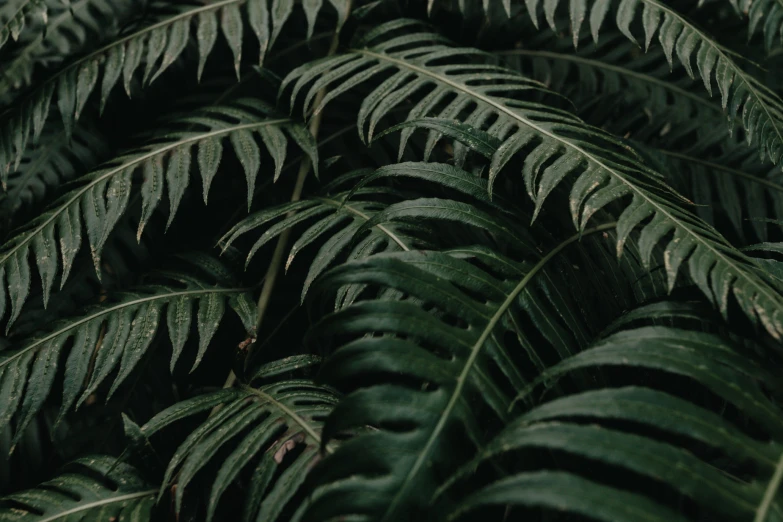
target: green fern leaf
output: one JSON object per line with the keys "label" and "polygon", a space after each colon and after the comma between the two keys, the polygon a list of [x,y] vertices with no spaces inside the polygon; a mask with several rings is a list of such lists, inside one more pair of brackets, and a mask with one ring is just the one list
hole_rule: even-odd
{"label": "green fern leaf", "polygon": [[[61,417],[76,403],[77,407],[103,383],[112,372],[119,370],[108,393],[109,398],[137,365],[149,348],[159,328],[164,308],[168,310],[166,317],[173,347],[171,366],[175,365],[189,334],[179,321],[188,316],[184,324],[189,325],[191,310],[198,304],[199,349],[193,367],[198,365],[222,317],[226,300],[244,320],[246,315],[239,303],[247,303],[247,297],[242,295],[246,290],[236,285],[215,285],[183,273],[169,274],[168,285],[150,285],[116,295],[114,299],[88,309],[82,315],[60,321],[44,332],[38,332],[17,342],[19,347],[0,353],[0,396],[4,405],[0,419],[6,425],[18,410],[17,439],[40,409],[51,392],[60,359],[68,352],[67,361],[65,365]],[[66,349],[71,338],[73,342],[70,350]]]}
{"label": "green fern leaf", "polygon": [[[484,422],[504,424],[510,420],[511,390],[525,390],[527,379],[519,366],[545,370],[545,359],[573,355],[590,336],[589,329],[571,303],[573,287],[563,276],[569,263],[560,264],[557,256],[580,237],[576,235],[542,257],[534,246],[522,250],[537,264],[517,263],[491,250],[474,247],[444,252],[416,251],[380,255],[343,265],[325,274],[318,286],[322,290],[336,290],[347,284],[361,284],[395,290],[407,300],[368,299],[327,316],[308,334],[311,342],[346,336],[359,338],[340,348],[326,362],[319,375],[328,383],[353,389],[354,384],[373,374],[373,384],[359,388],[342,400],[330,417],[324,431],[324,439],[364,425],[396,427],[391,430],[381,429],[345,442],[313,475],[318,487],[301,520],[321,520],[357,513],[373,520],[427,519],[426,509],[440,479],[454,469],[460,459],[450,449],[455,436],[476,449],[483,445],[484,435],[474,415],[480,409],[489,415]],[[375,498],[374,503],[361,505],[345,501],[348,491],[361,492],[355,498]],[[511,335],[523,348],[524,354],[510,352],[504,335]],[[551,343],[552,355],[539,347],[538,334]],[[522,327],[532,321],[536,335]]]}
{"label": "green fern leaf", "polygon": [[71,463],[55,478],[34,489],[24,490],[0,499],[0,520],[9,521],[98,520],[120,519],[132,522],[143,522],[150,519],[155,501],[155,489],[132,467],[112,457],[98,455],[82,458]]}
{"label": "green fern leaf", "polygon": [[766,241],[768,224],[766,220],[780,218],[783,211],[783,175],[778,168],[759,161],[756,155],[736,140],[726,137],[717,144],[722,150],[716,153],[712,140],[704,139],[688,147],[676,134],[667,139],[660,140],[652,148],[640,144],[639,148],[661,163],[661,170],[667,172],[671,185],[678,188],[698,205],[697,212],[706,221],[712,224],[717,222],[715,215],[719,211],[727,216],[736,234],[741,238],[746,238],[745,227],[749,222],[759,240]]}
{"label": "green fern leaf", "polygon": [[[745,314],[753,321],[760,321],[769,333],[779,339],[783,334],[783,296],[751,260],[736,250],[712,228],[679,207],[684,200],[664,183],[660,174],[645,166],[638,155],[614,137],[588,126],[568,112],[520,99],[519,93],[542,91],[541,85],[493,65],[464,62],[479,54],[477,50],[452,48],[441,44],[441,38],[423,32],[394,37],[399,31],[419,27],[418,22],[401,20],[378,28],[367,37],[382,42],[370,48],[367,40],[348,53],[301,67],[287,77],[281,89],[294,83],[291,98],[295,101],[303,87],[313,81],[305,100],[304,111],[309,110],[315,91],[325,87],[330,91],[314,112],[319,112],[331,97],[373,77],[385,75],[385,81],[363,100],[361,114],[371,114],[370,128],[393,108],[412,95],[420,93],[419,100],[409,112],[401,140],[401,151],[418,123],[427,124],[433,120],[424,117],[434,115],[442,122],[459,116],[462,122],[487,132],[503,142],[492,157],[489,175],[490,189],[501,170],[517,152],[526,152],[523,175],[527,192],[536,204],[534,218],[551,192],[569,175],[576,176],[571,191],[570,202],[572,218],[578,229],[584,230],[595,211],[621,198],[630,197],[631,201],[619,219],[618,255],[622,253],[629,233],[641,225],[640,250],[644,259],[649,261],[652,250],[659,242],[667,240],[665,260],[669,283],[672,288],[682,267],[687,260],[691,277],[703,292],[727,314],[729,293],[733,293]],[[441,132],[429,130],[428,145],[440,139]],[[393,102],[380,105],[382,94]],[[360,131],[364,135],[364,122],[360,119]]]}
{"label": "green fern leaf", "polygon": [[583,478],[578,475],[554,471],[537,471],[517,474],[493,483],[465,499],[458,510],[451,514],[449,520],[460,520],[465,514],[486,506],[522,506],[549,509],[571,514],[582,515],[605,522],[638,522],[642,520],[652,522],[684,522],[689,520],[675,510],[661,506],[644,496],[605,486],[600,483]]}
{"label": "green fern leaf", "polygon": [[[228,139],[236,132],[258,133],[265,127],[279,127],[303,147],[313,161],[317,161],[315,145],[303,140],[304,133],[296,131],[297,126],[287,119],[265,117],[266,106],[260,101],[244,99],[228,106],[207,108],[191,116],[183,117],[171,131],[162,133],[166,137],[119,157],[108,166],[79,178],[79,186],[59,198],[48,211],[28,223],[26,227],[0,248],[0,274],[6,274],[7,294],[11,302],[9,325],[16,319],[27,297],[30,283],[29,253],[34,250],[44,289],[44,302],[48,298],[58,268],[62,270],[61,283],[65,281],[82,242],[82,229],[86,232],[94,265],[99,275],[102,248],[120,216],[125,212],[131,191],[134,173],[140,171],[150,174],[142,183],[143,218],[139,225],[138,237],[142,234],[146,221],[157,206],[162,190],[159,161],[167,164],[166,183],[171,203],[169,223],[189,182],[188,166],[192,149],[205,141]],[[272,156],[282,156],[282,141],[266,144],[274,147]],[[214,175],[214,170],[201,173],[209,181]],[[0,317],[4,316],[4,306],[0,305]],[[218,162],[214,161],[208,165],[216,169]]]}
{"label": "green fern leaf", "polygon": [[90,170],[107,157],[108,145],[92,126],[84,127],[77,127],[70,139],[65,132],[45,133],[38,145],[29,148],[21,159],[18,169],[11,173],[7,183],[6,191],[0,195],[0,214],[3,219],[10,219],[16,214],[42,202],[49,193],[86,170]]}
{"label": "green fern leaf", "polygon": [[749,33],[751,38],[760,27],[762,29],[766,46],[768,50],[778,46],[783,40],[783,4],[778,0],[761,0],[757,1],[743,0],[739,0],[737,3],[741,4],[742,12],[747,14],[749,21]]}
{"label": "green fern leaf", "polygon": [[[656,33],[669,63],[673,66],[675,54],[690,77],[700,76],[708,92],[712,95],[712,83],[714,79],[721,96],[723,108],[728,110],[730,126],[739,118],[750,140],[754,140],[762,157],[769,157],[773,163],[779,164],[783,158],[783,100],[742,68],[735,59],[737,55],[716,41],[688,19],[669,6],[657,0],[621,0],[616,7],[616,23],[619,30],[635,43],[636,39],[630,25],[639,18],[643,21],[646,46],[650,44]],[[589,11],[589,21],[593,38],[597,43],[599,33],[610,8],[610,2],[594,1],[588,10],[588,0],[576,0],[583,12]],[[531,19],[538,25],[537,11],[542,2],[538,0],[532,0],[526,3]],[[579,34],[583,18],[572,20],[572,34]],[[559,1],[546,3],[545,12],[554,14]],[[546,16],[548,24],[555,29],[553,16]],[[696,72],[691,63],[695,57]]]}
{"label": "green fern leaf", "polygon": [[9,101],[20,94],[20,89],[29,86],[32,82],[33,75],[37,68],[53,68],[61,65],[68,57],[80,54],[89,48],[96,40],[105,41],[119,34],[121,24],[127,22],[130,16],[136,12],[139,6],[132,0],[75,0],[66,6],[61,0],[44,0],[48,5],[49,17],[43,31],[36,31],[32,36],[28,30],[21,34],[18,44],[19,48],[0,66],[0,100]]}
{"label": "green fern leaf", "polygon": [[[340,177],[324,188],[321,195],[302,201],[268,208],[250,215],[231,228],[219,242],[224,251],[243,235],[263,227],[269,227],[252,246],[247,257],[246,266],[261,248],[283,232],[303,223],[311,223],[290,248],[285,267],[286,271],[300,252],[320,239],[326,239],[310,263],[301,297],[303,301],[311,285],[342,254],[346,253],[349,260],[363,259],[379,252],[405,251],[426,246],[428,242],[422,237],[420,225],[411,223],[369,224],[373,217],[390,206],[372,198],[379,195],[396,195],[394,191],[356,188],[350,191],[331,191],[366,171],[358,171]],[[372,179],[398,175],[416,177],[417,172],[431,172],[438,168],[425,164],[403,164],[381,169]],[[456,175],[465,178],[469,174],[442,165],[444,171],[458,171]],[[480,185],[482,180],[475,180]],[[486,191],[481,194],[486,198]],[[396,199],[403,199],[400,194]]]}
{"label": "green fern leaf", "polygon": [[[762,426],[772,439],[769,443],[750,438],[737,426],[702,405],[650,388],[631,387],[590,391],[553,400],[523,414],[512,422],[485,447],[475,461],[464,467],[441,488],[442,495],[460,479],[473,471],[478,463],[510,451],[528,448],[553,450],[626,469],[666,484],[696,502],[702,512],[740,519],[752,517],[761,505],[766,491],[766,481],[777,465],[783,426],[779,410],[764,394],[762,386],[771,385],[777,389],[775,377],[715,336],[697,332],[653,326],[622,331],[597,342],[593,347],[548,369],[522,394],[526,398],[535,386],[554,377],[558,378],[580,368],[607,366],[653,369],[672,375],[684,376],[701,384]],[[534,478],[527,472],[504,479],[476,492],[457,509],[452,518],[485,504],[493,504],[504,499],[513,504],[535,505],[537,501],[519,490]],[[709,453],[692,454],[683,442],[665,442],[624,430],[617,420],[649,426],[718,450],[735,463],[752,463],[751,479],[740,482],[727,470],[738,469],[730,464],[714,462]],[[581,490],[545,491],[539,496],[562,495],[561,502],[573,512],[595,511],[599,519],[608,520],[594,495],[583,496]],[[650,507],[651,499],[633,492],[624,511],[614,504],[608,507],[621,520],[630,520],[631,513]],[[671,520],[664,503],[649,511],[652,520]],[[782,506],[773,503],[771,510],[779,514]],[[520,494],[519,501],[513,500],[514,494]],[[546,487],[553,487],[559,482],[553,481]],[[570,473],[561,477],[578,478]]]}
{"label": "green fern leaf", "polygon": [[[290,380],[254,387],[246,386],[198,396],[176,404],[158,414],[140,429],[143,435],[151,436],[178,420],[218,407],[218,411],[197,428],[179,447],[170,461],[165,475],[163,489],[177,475],[176,507],[179,512],[183,497],[195,475],[210,463],[220,449],[232,448],[232,452],[220,465],[211,487],[206,520],[213,520],[217,506],[226,489],[255,457],[259,457],[255,463],[242,520],[278,521],[282,511],[300,489],[313,465],[320,460],[322,422],[338,402],[334,391],[305,380]],[[302,365],[301,357],[292,357],[274,365],[276,373],[294,370]],[[267,377],[273,375],[262,370],[258,376]],[[326,452],[331,453],[332,447],[327,445]],[[307,355],[305,364],[312,364]]]}
{"label": "green fern leaf", "polygon": [[[267,0],[220,0],[207,4],[164,4],[169,12],[150,25],[113,41],[107,45],[71,63],[40,84],[27,96],[0,115],[0,179],[6,179],[11,161],[18,162],[27,146],[31,134],[37,138],[48,115],[48,108],[53,99],[57,102],[66,130],[70,131],[74,121],[78,119],[86,102],[98,84],[98,77],[103,74],[101,85],[101,105],[102,107],[122,75],[126,92],[130,97],[132,80],[142,61],[146,62],[142,83],[147,84],[164,72],[181,54],[191,30],[192,22],[199,20],[199,33],[205,42],[214,42],[217,26],[211,22],[203,22],[208,17],[219,17],[222,31],[235,54],[238,73],[239,51],[244,23],[260,23],[258,17],[248,21],[238,10],[245,4],[254,4],[253,12],[267,9]],[[213,48],[205,43],[200,48],[201,53],[199,71],[203,70],[203,64]],[[262,49],[266,49],[273,42],[261,42]],[[279,25],[286,20],[278,20]]]}
{"label": "green fern leaf", "polygon": [[10,37],[15,41],[19,39],[20,35],[25,29],[28,18],[39,17],[45,26],[48,20],[48,12],[46,4],[44,0],[24,0],[21,2],[12,3],[8,6],[12,11],[8,17],[5,12],[0,11],[0,43],[0,50],[6,43]]}
{"label": "green fern leaf", "polygon": [[[622,34],[609,32],[602,35],[599,43],[583,42],[577,52],[567,39],[544,35],[540,38],[536,38],[523,48],[503,50],[496,53],[511,67],[525,75],[540,81],[552,90],[567,96],[576,105],[579,115],[598,128],[607,123],[616,125],[617,116],[608,122],[591,120],[589,114],[596,110],[594,105],[617,107],[618,95],[636,108],[633,117],[646,117],[659,128],[665,125],[683,124],[697,118],[713,118],[722,114],[720,106],[694,90],[698,85],[688,78],[672,79],[670,67],[662,50],[655,47],[640,55],[639,48]],[[616,129],[624,134],[624,129]]]}

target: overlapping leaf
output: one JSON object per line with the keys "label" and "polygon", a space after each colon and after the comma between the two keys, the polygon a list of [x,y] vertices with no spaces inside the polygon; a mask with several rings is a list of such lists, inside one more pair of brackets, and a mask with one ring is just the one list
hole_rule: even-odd
{"label": "overlapping leaf", "polygon": [[[226,249],[243,235],[263,227],[267,228],[251,248],[247,258],[248,263],[259,249],[284,231],[303,223],[311,223],[291,247],[286,264],[287,269],[300,252],[310,245],[325,239],[310,263],[302,294],[303,300],[315,279],[346,252],[345,261],[360,260],[381,252],[407,251],[428,246],[432,238],[424,222],[435,220],[449,220],[460,214],[455,202],[441,202],[455,204],[451,215],[444,209],[439,210],[435,199],[428,200],[432,205],[428,206],[408,193],[386,187],[369,187],[374,181],[390,178],[411,178],[448,187],[484,202],[489,202],[486,192],[486,182],[464,171],[447,165],[419,163],[402,163],[384,167],[373,172],[357,171],[343,175],[322,189],[322,194],[306,200],[265,209],[247,217],[226,233],[220,244]],[[362,184],[350,190],[338,189],[359,180]],[[407,214],[407,220],[391,220]],[[350,295],[346,292],[339,301]]]}
{"label": "overlapping leaf", "polygon": [[0,10],[0,49],[6,44],[9,39],[18,40],[21,33],[25,28],[28,18],[38,17],[46,24],[48,17],[46,4],[44,0],[21,0],[23,1],[12,2],[2,10]]}
{"label": "overlapping leaf", "polygon": [[245,289],[235,284],[217,284],[204,277],[199,278],[183,273],[171,274],[169,284],[146,285],[131,292],[118,293],[114,298],[86,310],[80,315],[59,321],[45,331],[40,331],[16,342],[11,349],[0,352],[0,424],[6,425],[18,413],[16,424],[17,439],[43,405],[52,390],[61,359],[67,353],[64,372],[61,417],[74,405],[78,406],[104,382],[114,371],[118,370],[109,392],[109,397],[135,368],[152,344],[165,313],[170,339],[173,349],[171,363],[173,369],[190,334],[194,313],[200,340],[193,368],[199,364],[223,317],[227,303],[235,310],[250,331],[253,327],[253,301]]}
{"label": "overlapping leaf", "polygon": [[142,6],[133,0],[75,0],[66,2],[62,0],[42,0],[48,12],[46,20],[21,33],[17,44],[11,53],[0,60],[0,101],[6,101],[19,95],[20,89],[31,84],[34,73],[40,73],[40,69],[50,69],[60,66],[65,60],[83,53],[89,49],[94,49],[117,35],[122,27]]}
{"label": "overlapping leaf", "polygon": [[783,4],[778,0],[760,0],[756,1],[746,0],[728,0],[741,12],[747,14],[749,21],[749,32],[751,36],[759,30],[763,33],[766,47],[770,50],[780,45],[783,40]]}
{"label": "overlapping leaf", "polygon": [[[179,447],[169,463],[162,488],[177,474],[176,506],[178,510],[189,485],[199,471],[210,465],[219,451],[231,449],[213,479],[206,520],[213,520],[218,503],[228,487],[237,480],[246,468],[251,468],[252,472],[242,516],[243,521],[275,521],[300,490],[313,466],[321,459],[323,421],[337,403],[337,395],[331,390],[307,380],[286,380],[256,387],[244,386],[238,389],[226,389],[192,398],[176,404],[157,415],[141,428],[142,435],[151,436],[178,420],[219,407],[218,411],[195,429]],[[269,377],[301,367],[303,362],[313,358],[306,356],[294,356],[261,368],[258,377]],[[331,446],[326,449],[327,453],[332,451]]]}
{"label": "overlapping leaf", "polygon": [[[777,94],[765,86],[742,67],[738,55],[720,44],[685,16],[659,0],[622,0],[615,6],[607,1],[576,0],[570,4],[572,34],[579,34],[583,23],[588,22],[593,38],[597,42],[604,22],[611,11],[615,13],[615,19],[618,29],[632,41],[638,41],[631,28],[638,19],[643,23],[645,48],[648,48],[656,34],[669,63],[673,65],[675,55],[691,78],[701,77],[708,92],[712,95],[712,82],[717,85],[723,107],[727,112],[730,126],[735,126],[735,120],[741,121],[749,140],[753,141],[763,157],[769,157],[773,163],[779,164],[783,158],[783,102]],[[560,2],[546,2],[543,9],[548,24],[555,29],[555,13]],[[538,12],[544,2],[533,0],[525,3],[532,21],[538,26]]]}
{"label": "overlapping leaf", "polygon": [[[641,55],[636,45],[619,32],[606,32],[596,44],[589,41],[589,36],[583,36],[577,51],[568,39],[544,35],[534,38],[523,48],[503,50],[496,53],[509,66],[543,83],[552,90],[567,96],[573,101],[581,117],[599,128],[608,123],[608,128],[617,134],[625,134],[623,119],[648,121],[659,133],[665,125],[676,126],[698,118],[714,118],[722,113],[719,104],[696,92],[696,82],[686,78],[673,78],[664,52],[656,46]],[[621,114],[617,112],[618,98],[634,110]],[[600,121],[590,118],[592,112],[599,112]]]}
{"label": "overlapping leaf", "polygon": [[[93,52],[69,64],[40,84],[27,96],[0,115],[0,177],[4,179],[11,165],[19,162],[31,136],[38,137],[48,117],[50,106],[55,100],[67,132],[72,130],[74,121],[78,120],[91,94],[98,86],[100,76],[101,106],[105,104],[111,92],[121,79],[127,93],[131,94],[131,83],[137,70],[144,62],[143,83],[152,82],[174,63],[188,44],[195,22],[200,58],[198,69],[199,78],[221,32],[234,54],[234,64],[238,76],[242,49],[243,33],[248,27],[256,35],[264,52],[278,34],[281,26],[291,14],[293,2],[286,1],[276,5],[275,12],[270,15],[266,0],[220,0],[212,3],[164,3],[167,12],[156,21]],[[271,17],[273,29],[271,35],[268,29]]]}
{"label": "overlapping leaf", "polygon": [[[535,506],[584,514],[602,521],[663,520],[689,520],[679,508],[640,483],[628,482],[622,489],[584,467],[574,471],[556,463],[530,467],[515,458],[515,452],[536,451],[556,452],[609,466],[617,472],[630,472],[667,486],[694,503],[702,517],[732,520],[773,520],[781,516],[781,503],[768,493],[776,484],[772,478],[782,451],[783,424],[780,409],[766,397],[766,389],[779,389],[774,376],[714,335],[656,325],[616,332],[589,349],[546,370],[535,383],[552,382],[579,369],[603,367],[656,370],[662,377],[647,380],[647,385],[599,389],[555,398],[519,416],[484,447],[477,459],[452,477],[441,490],[441,495],[472,473],[476,466],[505,454],[504,461],[511,464],[510,476],[476,491],[459,505],[448,520],[460,520],[462,515],[496,504]],[[715,406],[703,404],[689,396],[680,397],[665,388],[674,375],[694,381],[721,399]],[[720,417],[726,403],[764,429],[764,437],[751,437],[745,432],[741,423]],[[644,432],[652,428],[663,437]],[[533,385],[521,396],[528,398]]]}
{"label": "overlapping leaf", "polygon": [[[310,333],[310,340],[358,338],[339,348],[326,362],[320,375],[328,383],[353,390],[336,408],[323,431],[326,442],[337,434],[366,425],[379,429],[346,441],[313,475],[318,487],[299,521],[315,521],[357,513],[369,520],[426,519],[440,478],[451,474],[462,459],[467,458],[487,441],[483,425],[502,425],[511,420],[509,413],[515,393],[522,393],[531,379],[546,368],[548,361],[561,359],[577,352],[592,335],[580,308],[588,308],[585,298],[601,292],[572,283],[577,280],[565,276],[573,265],[558,256],[579,238],[575,235],[542,257],[533,246],[525,250],[529,263],[518,263],[488,248],[466,247],[443,252],[415,251],[379,255],[335,268],[324,276],[318,288],[338,289],[349,283],[391,289],[403,300],[391,298],[362,300],[324,318]],[[357,389],[353,383],[372,381]],[[352,499],[373,499],[369,502],[359,502]],[[607,311],[611,300],[603,300]]]}
{"label": "overlapping leaf", "polygon": [[659,162],[671,185],[677,188],[698,205],[696,212],[711,225],[717,222],[716,215],[721,214],[727,217],[738,237],[746,239],[748,226],[753,230],[759,241],[766,241],[768,236],[769,220],[783,218],[783,175],[778,167],[759,161],[757,156],[736,139],[719,130],[717,143],[708,137],[701,139],[689,140],[675,131],[650,147],[640,146],[650,157]]}
{"label": "overlapping leaf", "polygon": [[25,521],[45,521],[60,520],[68,522],[87,520],[126,520],[130,522],[144,522],[150,520],[155,501],[156,488],[145,480],[136,469],[111,457],[98,455],[79,459],[70,464],[55,478],[34,489],[24,490],[0,499],[0,519],[10,522]]}
{"label": "overlapping leaf", "polygon": [[180,202],[189,184],[193,149],[196,149],[196,163],[201,174],[205,200],[221,160],[224,140],[230,141],[245,171],[248,187],[248,206],[251,201],[258,172],[261,166],[261,150],[257,142],[259,136],[275,162],[275,176],[279,175],[285,157],[288,140],[292,138],[316,162],[316,153],[311,136],[306,130],[287,119],[264,116],[268,108],[259,100],[241,99],[231,105],[206,108],[198,113],[182,117],[170,131],[161,133],[163,137],[115,159],[108,165],[78,179],[78,186],[62,196],[47,211],[30,222],[0,249],[0,277],[4,282],[0,287],[0,317],[5,316],[6,304],[10,300],[10,323],[17,317],[28,295],[31,282],[30,254],[34,254],[44,291],[44,303],[48,298],[57,274],[61,271],[60,282],[66,280],[75,256],[82,246],[84,230],[98,274],[102,248],[120,216],[125,212],[133,185],[134,173],[141,173],[144,179],[141,186],[142,206],[139,234],[167,191],[170,209],[169,224],[173,220]]}
{"label": "overlapping leaf", "polygon": [[[372,78],[385,78],[363,101],[358,122],[362,135],[369,120],[369,137],[377,123],[390,110],[416,94],[419,101],[412,107],[402,128],[401,148],[416,127],[429,128],[428,151],[444,133],[450,133],[478,151],[494,145],[487,135],[502,144],[491,153],[490,189],[503,167],[518,153],[524,155],[523,176],[527,191],[536,204],[535,216],[551,192],[567,177],[574,177],[569,204],[574,224],[582,231],[596,211],[618,200],[630,200],[618,221],[618,255],[622,252],[630,231],[641,228],[639,246],[643,258],[648,260],[657,243],[666,241],[664,260],[671,287],[686,261],[693,281],[724,313],[728,311],[729,294],[733,294],[748,318],[761,322],[770,334],[779,339],[783,333],[783,294],[749,259],[739,252],[712,228],[682,208],[683,200],[664,183],[660,174],[645,166],[640,157],[614,137],[588,126],[569,113],[534,102],[524,101],[525,92],[543,90],[539,84],[496,66],[470,60],[480,52],[450,47],[435,35],[416,31],[418,23],[401,19],[374,30],[350,52],[296,69],[284,82],[283,88],[293,84],[292,101],[296,99],[305,86],[311,84],[304,100],[305,111],[309,108],[317,91],[325,87],[328,92],[316,113],[332,98]],[[465,152],[455,148],[455,157],[464,157]],[[472,139],[462,137],[472,133]]]}

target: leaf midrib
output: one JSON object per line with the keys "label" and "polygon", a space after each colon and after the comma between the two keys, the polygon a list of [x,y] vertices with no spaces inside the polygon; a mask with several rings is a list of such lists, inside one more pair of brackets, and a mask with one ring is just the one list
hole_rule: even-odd
{"label": "leaf midrib", "polygon": [[761,177],[756,177],[734,168],[704,160],[696,157],[671,151],[664,149],[655,149],[662,154],[685,161],[702,165],[713,169],[720,170],[738,177],[740,177],[752,182],[764,185],[778,192],[783,192],[783,185],[778,184]]}
{"label": "leaf midrib", "polygon": [[204,289],[189,290],[153,295],[120,303],[112,307],[104,308],[93,314],[82,318],[75,322],[67,324],[66,326],[55,331],[27,346],[8,358],[0,362],[0,368],[4,367],[21,356],[39,347],[49,341],[71,330],[73,330],[95,319],[112,313],[118,310],[139,305],[148,302],[160,300],[172,300],[177,297],[198,295],[238,293],[248,290],[247,288],[202,288]]}
{"label": "leaf midrib", "polygon": [[37,522],[48,522],[63,518],[69,515],[94,508],[100,506],[144,497],[154,495],[157,491],[156,489],[152,489],[110,498],[97,501],[91,502],[86,505],[80,506],[57,514],[46,518],[37,519]]}
{"label": "leaf midrib", "polygon": [[[314,199],[335,207],[339,210],[341,209],[345,209],[349,212],[354,214],[365,220],[365,222],[370,221],[371,217],[355,208],[346,202],[341,202],[331,199],[323,197],[316,197]],[[382,231],[405,251],[410,251],[410,248],[394,233],[383,225],[378,224],[374,226]]]}
{"label": "leaf midrib", "polygon": [[[726,54],[723,48],[712,39],[682,16],[657,0],[641,0],[643,3],[651,5],[663,11],[669,16],[678,20],[681,24],[697,34],[701,37],[702,45],[707,44],[717,52],[719,56],[734,72],[746,86],[766,115],[778,138],[779,142],[783,142],[783,134],[772,117],[767,108],[765,102],[749,79],[752,78],[731,59]],[[716,80],[720,82],[716,74]]]}
{"label": "leaf midrib", "polygon": [[[155,30],[172,24],[180,20],[194,16],[204,12],[218,9],[227,5],[244,3],[248,0],[221,0],[215,3],[195,8],[165,19],[155,24],[148,26],[133,33],[127,36],[114,41],[73,62],[42,82],[34,92],[40,92],[43,87],[55,81],[65,74],[111,49],[123,45],[129,41],[140,37]],[[15,106],[11,107],[0,115],[0,118],[4,117],[8,112],[13,110]]]}
{"label": "leaf midrib", "polygon": [[652,84],[673,92],[681,96],[686,97],[708,108],[717,112],[723,113],[719,106],[717,106],[708,100],[669,82],[664,81],[649,75],[619,66],[612,65],[603,61],[591,59],[576,55],[572,55],[547,51],[522,49],[509,49],[511,50],[500,51],[496,54],[505,55],[513,55],[538,56],[592,66],[596,68],[603,69],[615,72],[619,74],[632,77],[644,82]]}
{"label": "leaf midrib", "polygon": [[602,231],[614,229],[617,223],[609,223],[592,228],[569,238],[556,247],[545,256],[528,272],[500,305],[489,321],[474,345],[461,373],[456,379],[456,383],[450,398],[430,436],[397,492],[385,511],[382,521],[388,520],[389,513],[393,513],[396,506],[411,483],[413,477],[425,463],[426,456],[431,450],[460,398],[463,389],[474,364],[478,356],[495,327],[511,306],[519,295],[534,277],[540,271],[558,254],[565,248],[585,236]]}
{"label": "leaf midrib", "polygon": [[[246,385],[242,385],[241,388],[246,391],[259,397],[265,402],[272,404],[283,412],[304,430],[305,430],[310,438],[315,441],[319,447],[321,444],[321,438],[314,428],[300,416],[286,405],[271,395],[260,390]],[[333,452],[332,446],[327,445],[326,450],[329,454]]]}
{"label": "leaf midrib", "polygon": [[[486,96],[470,89],[467,85],[453,81],[447,77],[435,73],[427,69],[382,53],[378,53],[365,49],[356,49],[352,52],[391,62],[448,85],[456,90],[463,92],[485,103],[534,130],[576,151],[586,158],[598,165],[624,184],[631,190],[645,200],[648,204],[667,217],[670,221],[693,237],[696,242],[701,244],[735,271],[738,276],[742,275],[744,280],[755,288],[758,293],[773,301],[780,301],[780,297],[770,294],[766,287],[760,285],[742,268],[713,247],[711,243],[700,236],[652,199],[640,188],[631,183],[620,173],[611,168],[592,154],[580,147],[550,132],[517,113]],[[769,331],[773,336],[780,337],[776,327],[775,332]]]}
{"label": "leaf midrib", "polygon": [[765,522],[769,511],[773,505],[776,494],[783,480],[783,453],[778,461],[774,472],[767,486],[757,509],[753,522]]}
{"label": "leaf midrib", "polygon": [[4,263],[23,247],[27,245],[32,239],[91,188],[105,179],[158,155],[164,154],[172,149],[232,132],[251,128],[290,122],[288,118],[238,125],[197,135],[171,143],[160,148],[156,148],[152,151],[111,169],[76,191],[75,195],[69,200],[61,205],[39,226],[26,232],[27,237],[4,255],[0,261],[0,266]]}

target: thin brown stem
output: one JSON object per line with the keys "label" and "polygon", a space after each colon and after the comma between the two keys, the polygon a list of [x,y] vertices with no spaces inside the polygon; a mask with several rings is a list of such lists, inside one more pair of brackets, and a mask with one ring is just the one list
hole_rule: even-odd
{"label": "thin brown stem", "polygon": [[[287,229],[279,237],[268,268],[263,280],[263,286],[259,298],[256,325],[254,335],[258,334],[269,306],[274,288],[281,269],[290,238],[291,230]],[[290,201],[295,202],[301,200],[304,184],[312,166],[309,156],[305,156],[301,161],[296,183]],[[319,111],[310,121],[309,130],[314,139],[317,139],[321,124],[323,111]],[[335,31],[328,51],[327,56],[334,55],[339,44],[340,31]],[[224,388],[232,387],[236,380],[236,375],[232,370],[224,384]],[[318,92],[314,105],[318,107],[326,95],[325,87]]]}

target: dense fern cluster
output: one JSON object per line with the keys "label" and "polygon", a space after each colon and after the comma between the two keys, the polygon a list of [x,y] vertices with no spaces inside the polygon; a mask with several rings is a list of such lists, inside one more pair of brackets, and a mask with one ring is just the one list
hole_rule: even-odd
{"label": "dense fern cluster", "polygon": [[469,521],[542,520],[783,522],[783,103],[779,71],[783,37],[783,4],[778,0],[551,0],[328,0],[6,0],[0,9],[0,521]]}

